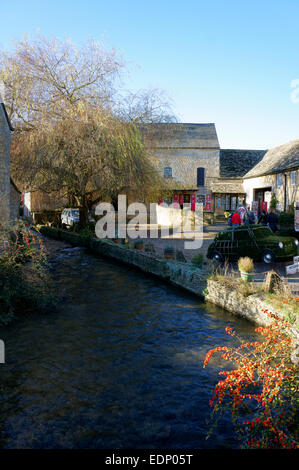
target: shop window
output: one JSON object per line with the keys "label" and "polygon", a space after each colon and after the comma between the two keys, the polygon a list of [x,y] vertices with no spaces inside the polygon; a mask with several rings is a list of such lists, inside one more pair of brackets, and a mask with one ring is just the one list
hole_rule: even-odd
{"label": "shop window", "polygon": [[237,197],[233,196],[231,198],[231,210],[236,210],[236,198]]}

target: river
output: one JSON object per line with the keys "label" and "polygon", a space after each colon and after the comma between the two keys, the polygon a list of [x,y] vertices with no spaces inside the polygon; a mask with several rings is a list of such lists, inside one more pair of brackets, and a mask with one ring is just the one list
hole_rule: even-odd
{"label": "river", "polygon": [[41,315],[27,315],[0,331],[0,337],[6,344],[6,364],[1,366],[1,385],[0,444],[2,448],[104,448],[108,449],[137,448],[184,448],[188,449],[217,448],[233,448],[238,446],[229,418],[224,419],[216,433],[206,440],[206,436],[209,426],[206,422],[210,415],[209,400],[218,377],[219,360],[215,360],[204,370],[202,366],[206,351],[218,345],[229,345],[234,340],[225,333],[225,326],[232,326],[246,338],[251,338],[255,328],[249,323],[180,290],[128,267],[95,257],[82,249],[68,248],[58,242],[51,242],[56,244],[55,254],[51,259],[51,269],[56,291],[62,298],[57,310]]}

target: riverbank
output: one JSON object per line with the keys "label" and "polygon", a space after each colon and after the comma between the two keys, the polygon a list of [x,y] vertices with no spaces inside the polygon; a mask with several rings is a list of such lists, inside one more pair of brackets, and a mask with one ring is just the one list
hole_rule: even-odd
{"label": "riverbank", "polygon": [[67,242],[46,238],[44,242],[49,256],[49,267],[54,289],[59,299],[56,308],[43,314],[29,314],[0,329],[0,336],[6,346],[6,363],[1,370],[0,448],[69,449],[131,449],[135,448],[168,449],[217,449],[238,448],[239,444],[230,419],[226,419],[208,440],[210,411],[209,402],[213,389],[219,378],[217,368],[221,361],[208,368],[202,368],[207,352],[217,345],[234,346],[235,340],[225,332],[227,326],[234,328],[247,342],[259,338],[252,324],[165,282],[156,277],[144,275],[135,268],[71,245]]}
{"label": "riverbank", "polygon": [[[190,292],[209,302],[221,307],[233,314],[242,317],[260,326],[268,325],[270,320],[263,310],[268,309],[269,312],[274,309],[270,304],[266,302],[262,293],[249,295],[245,296],[240,292],[233,290],[218,282],[208,278],[210,273],[205,269],[192,264],[158,258],[154,254],[135,249],[127,245],[117,244],[110,240],[103,240],[49,227],[44,226],[39,229],[41,233],[52,238],[68,242],[74,246],[83,246],[89,249],[91,252],[137,268],[142,271],[153,275],[163,280]],[[274,312],[283,315],[283,312]]]}

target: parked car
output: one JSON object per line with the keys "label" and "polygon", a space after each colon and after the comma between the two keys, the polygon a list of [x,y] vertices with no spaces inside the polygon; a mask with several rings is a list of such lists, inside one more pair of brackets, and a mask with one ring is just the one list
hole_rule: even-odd
{"label": "parked car", "polygon": [[277,261],[290,260],[298,254],[298,241],[295,237],[282,236],[273,233],[269,227],[260,225],[250,225],[246,226],[241,226],[237,228],[229,228],[225,231],[218,233],[212,243],[208,248],[207,257],[214,260],[223,261],[224,259],[233,260],[237,260],[239,257],[248,256],[257,261],[262,261],[268,264]]}
{"label": "parked car", "polygon": [[72,227],[77,223],[79,222],[79,209],[65,208],[62,212],[61,217],[62,228],[68,227]]}
{"label": "parked car", "polygon": [[[66,208],[62,211],[61,218],[61,223],[63,228],[68,227],[73,227],[75,224],[79,222],[79,209],[75,208]],[[89,222],[94,222],[94,220],[89,214]]]}

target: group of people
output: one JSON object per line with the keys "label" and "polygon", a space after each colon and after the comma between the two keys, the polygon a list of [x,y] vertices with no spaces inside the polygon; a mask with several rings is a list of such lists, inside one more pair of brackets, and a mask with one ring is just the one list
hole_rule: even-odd
{"label": "group of people", "polygon": [[[239,226],[243,223],[245,225],[255,224],[256,220],[255,215],[248,205],[246,208],[247,209],[241,208],[233,212],[232,212],[228,218],[228,224],[234,228]],[[257,223],[267,226],[271,229],[271,231],[275,233],[278,229],[278,217],[275,210],[271,208],[268,213],[263,209],[258,218]]]}

